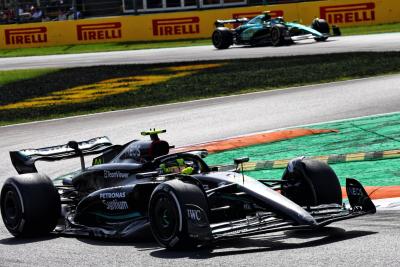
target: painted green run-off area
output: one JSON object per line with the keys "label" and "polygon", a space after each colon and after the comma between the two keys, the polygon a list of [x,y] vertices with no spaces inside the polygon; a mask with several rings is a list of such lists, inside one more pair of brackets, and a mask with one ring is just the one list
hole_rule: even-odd
{"label": "painted green run-off area", "polygon": [[[327,133],[302,137],[271,143],[257,145],[223,152],[210,155],[206,158],[207,163],[211,165],[232,164],[234,158],[245,156],[250,156],[250,161],[273,160],[288,159],[300,156],[325,156],[339,154],[380,151],[400,148],[400,112],[388,115],[371,117],[309,126],[308,128],[323,129],[335,129],[340,131],[337,133]],[[387,159],[383,160],[330,164],[340,179],[341,184],[344,185],[345,177],[351,177],[356,178],[362,182],[364,186],[377,186],[400,185],[400,159]],[[272,170],[261,170],[248,172],[247,174],[256,178],[280,178],[284,169],[274,169]]]}

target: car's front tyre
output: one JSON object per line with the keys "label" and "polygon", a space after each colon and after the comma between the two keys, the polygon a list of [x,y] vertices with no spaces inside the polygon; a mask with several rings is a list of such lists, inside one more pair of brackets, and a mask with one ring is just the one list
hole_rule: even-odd
{"label": "car's front tyre", "polygon": [[271,28],[271,42],[273,46],[279,46],[284,45],[285,41],[284,36],[285,27],[283,25],[277,24]]}
{"label": "car's front tyre", "polygon": [[[193,248],[199,245],[203,242],[198,237],[201,231],[197,232],[194,237],[190,233],[190,229],[193,229],[193,225],[189,223],[188,212],[188,207],[196,207],[197,210],[207,211],[208,207],[207,200],[205,195],[199,186],[189,182],[185,182],[178,179],[174,179],[161,184],[155,188],[151,196],[148,211],[151,230],[156,241],[162,246],[168,249],[180,249]],[[201,214],[202,222],[207,222],[206,214]]]}
{"label": "car's front tyre", "polygon": [[323,34],[329,34],[330,32],[330,27],[327,21],[323,19],[322,19],[317,18],[313,20],[311,25],[312,29],[313,29]]}
{"label": "car's front tyre", "polygon": [[282,194],[299,205],[304,206],[316,206],[324,204],[342,204],[342,196],[341,187],[338,178],[332,168],[326,163],[318,160],[306,158],[298,158],[290,161],[284,172],[282,179],[284,182],[282,188]]}
{"label": "car's front tyre", "polygon": [[[323,19],[322,19],[317,18],[312,21],[311,28],[319,32],[324,35],[329,35],[330,31],[330,27],[327,21]],[[318,42],[326,41],[328,38],[328,36],[324,36],[322,37],[315,37],[314,39]]]}

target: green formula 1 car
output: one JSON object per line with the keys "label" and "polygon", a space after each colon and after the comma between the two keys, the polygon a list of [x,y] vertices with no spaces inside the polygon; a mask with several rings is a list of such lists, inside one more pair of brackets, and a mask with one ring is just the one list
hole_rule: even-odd
{"label": "green formula 1 car", "polygon": [[[268,12],[264,12],[264,13],[255,17],[250,20],[246,18],[223,20],[217,20],[215,23],[216,28],[212,35],[212,41],[214,46],[218,49],[226,49],[233,45],[245,45],[258,46],[271,44],[274,46],[278,46],[291,44],[295,41],[313,38],[317,41],[326,41],[330,35],[330,27],[325,20],[317,18],[313,20],[311,27],[292,22],[286,22],[282,17],[272,18]],[[225,24],[239,24],[241,25],[233,29],[225,27]],[[340,35],[340,30],[336,27],[333,28],[336,35]]]}

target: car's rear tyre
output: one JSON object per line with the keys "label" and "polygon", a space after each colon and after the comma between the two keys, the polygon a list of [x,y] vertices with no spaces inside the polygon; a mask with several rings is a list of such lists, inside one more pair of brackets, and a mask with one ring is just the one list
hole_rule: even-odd
{"label": "car's rear tyre", "polygon": [[284,44],[285,44],[284,35],[283,37],[284,31],[285,29],[283,25],[276,25],[271,28],[271,42],[273,46],[280,46]]}
{"label": "car's rear tyre", "polygon": [[233,35],[230,29],[221,27],[215,30],[212,35],[212,41],[214,46],[218,49],[226,49],[230,47],[233,43]]}
{"label": "car's rear tyre", "polygon": [[325,204],[342,204],[342,194],[340,184],[338,178],[333,170],[327,163],[312,159],[302,158],[298,158],[291,161],[285,171],[282,178],[285,182],[282,186],[282,194],[296,203],[302,206],[313,206]]}
{"label": "car's rear tyre", "polygon": [[186,205],[194,205],[204,210],[209,209],[205,195],[198,185],[197,185],[176,179],[161,184],[155,188],[151,196],[149,206],[149,219],[152,233],[157,242],[162,246],[168,249],[182,249],[193,248],[203,243],[197,239],[190,237],[188,231],[187,214]]}
{"label": "car's rear tyre", "polygon": [[60,201],[60,197],[51,180],[45,175],[35,173],[30,174],[25,174],[9,178],[5,182],[1,191],[0,201],[1,213],[4,223],[9,232],[16,237],[32,237],[45,235],[54,230],[60,215],[61,206]]}
{"label": "car's rear tyre", "polygon": [[323,19],[322,19],[317,18],[313,20],[311,25],[312,29],[313,29],[323,34],[329,34],[330,32],[330,27],[327,21]]}

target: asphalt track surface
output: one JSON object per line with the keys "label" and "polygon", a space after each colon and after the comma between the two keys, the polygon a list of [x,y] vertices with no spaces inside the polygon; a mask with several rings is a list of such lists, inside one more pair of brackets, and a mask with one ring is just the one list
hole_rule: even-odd
{"label": "asphalt track surface", "polygon": [[[7,151],[24,148],[38,147],[65,143],[70,140],[84,140],[96,136],[107,135],[116,143],[123,143],[138,137],[141,130],[151,127],[168,129],[165,139],[178,146],[287,127],[399,111],[400,96],[398,89],[400,82],[400,74],[381,77],[272,91],[160,106],[107,113],[5,127],[0,127],[0,166],[0,185],[7,176],[15,174],[8,157]],[[316,232],[306,231],[290,231],[220,242],[211,247],[195,251],[172,252],[164,250],[149,238],[124,243],[111,241],[53,236],[40,239],[16,239],[12,237],[0,223],[0,266],[21,265],[29,266],[39,264],[43,266],[77,265],[82,266],[118,266],[122,265],[153,266],[320,266],[397,266],[400,261],[400,245],[398,241],[400,230],[400,212],[391,210],[379,210],[378,214],[336,223],[329,227]],[[60,163],[39,165],[39,169],[44,169],[52,176],[69,168],[79,168],[79,160],[75,159]]]}
{"label": "asphalt track surface", "polygon": [[253,58],[277,56],[305,55],[349,52],[386,51],[400,51],[400,33],[382,34],[337,37],[329,38],[327,42],[316,42],[312,40],[301,41],[292,46],[274,47],[258,47],[254,48],[235,46],[229,49],[223,50],[218,50],[211,46],[184,47],[178,48],[156,49],[126,51],[61,55],[8,58],[0,58],[0,70],[36,68],[55,67],[63,68],[70,67],[104,65],[156,63],[207,60],[242,58]]}

